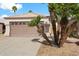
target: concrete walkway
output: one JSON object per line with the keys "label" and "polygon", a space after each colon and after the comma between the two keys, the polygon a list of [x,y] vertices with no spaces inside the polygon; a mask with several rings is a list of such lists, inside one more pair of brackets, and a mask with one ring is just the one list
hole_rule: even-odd
{"label": "concrete walkway", "polygon": [[[1,55],[4,56],[35,56],[37,53],[38,49],[39,49],[41,44],[37,42],[34,42],[34,40],[38,40],[39,37],[35,38],[37,37],[29,37],[31,38],[27,37],[29,38],[25,37],[1,37],[0,40],[0,57]],[[42,40],[41,38],[40,40]]]}

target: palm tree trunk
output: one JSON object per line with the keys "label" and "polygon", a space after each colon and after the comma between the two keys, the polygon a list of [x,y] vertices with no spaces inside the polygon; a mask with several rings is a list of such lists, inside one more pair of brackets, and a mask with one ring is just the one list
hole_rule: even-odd
{"label": "palm tree trunk", "polygon": [[42,36],[45,40],[46,39],[47,42],[51,45],[52,45],[50,40],[49,40],[47,36],[44,32],[44,28],[43,27],[39,27],[39,25],[35,26],[37,27],[39,34],[40,32]]}

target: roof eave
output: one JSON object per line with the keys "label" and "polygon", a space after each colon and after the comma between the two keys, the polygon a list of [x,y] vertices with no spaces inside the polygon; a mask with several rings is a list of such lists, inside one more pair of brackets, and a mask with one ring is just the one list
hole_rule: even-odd
{"label": "roof eave", "polygon": [[[36,17],[4,17],[4,19],[31,19]],[[46,17],[41,17],[44,18],[49,18],[49,16],[44,16]]]}

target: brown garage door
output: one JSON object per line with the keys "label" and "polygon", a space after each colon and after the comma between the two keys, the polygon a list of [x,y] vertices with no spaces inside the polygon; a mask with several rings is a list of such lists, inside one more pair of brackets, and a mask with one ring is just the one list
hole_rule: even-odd
{"label": "brown garage door", "polygon": [[10,29],[10,35],[13,36],[26,36],[27,37],[38,36],[37,30],[36,27],[29,27],[26,22],[10,22],[10,27],[11,31]]}

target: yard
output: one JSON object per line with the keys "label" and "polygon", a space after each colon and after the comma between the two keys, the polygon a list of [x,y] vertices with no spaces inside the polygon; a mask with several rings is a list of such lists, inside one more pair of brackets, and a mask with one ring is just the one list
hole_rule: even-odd
{"label": "yard", "polygon": [[60,48],[59,48],[54,45],[52,47],[48,45],[42,44],[37,54],[37,56],[79,56],[79,39],[72,38],[68,38],[67,42],[65,42],[64,46]]}
{"label": "yard", "polygon": [[3,56],[36,56],[34,55],[41,56],[79,56],[79,39],[72,38],[68,38],[63,47],[59,48],[54,45],[51,47],[52,46],[48,45],[46,41],[44,41],[44,39],[40,37],[3,37],[3,35],[0,35],[0,55]]}

